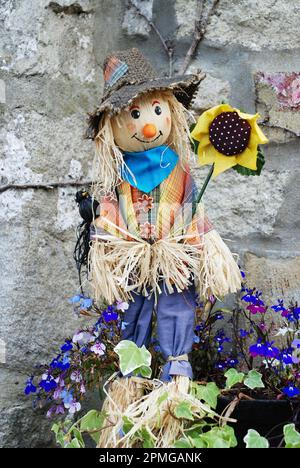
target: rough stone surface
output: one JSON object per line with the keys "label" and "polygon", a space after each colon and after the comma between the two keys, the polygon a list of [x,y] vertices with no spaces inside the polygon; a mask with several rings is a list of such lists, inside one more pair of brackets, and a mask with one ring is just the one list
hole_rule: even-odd
{"label": "rough stone surface", "polygon": [[[157,36],[142,19],[133,15],[122,0],[60,0],[50,8],[50,0],[0,0],[0,184],[76,181],[90,180],[93,154],[93,144],[83,139],[86,112],[93,110],[100,101],[103,84],[101,66],[106,54],[112,50],[138,46],[162,74],[167,75],[169,70],[168,58]],[[222,0],[211,18],[204,40],[200,44],[189,71],[203,70],[207,75],[200,88],[194,107],[197,113],[224,100],[249,112],[260,111],[275,127],[266,127],[272,143],[265,148],[266,164],[261,177],[243,178],[231,169],[210,184],[204,199],[208,215],[233,250],[237,252],[251,279],[261,289],[271,287],[273,294],[299,297],[300,226],[298,213],[300,201],[299,180],[300,174],[299,141],[294,126],[299,114],[294,110],[277,111],[272,90],[255,79],[257,72],[273,74],[300,72],[298,9],[299,1],[268,0],[234,1]],[[63,187],[52,190],[10,190],[0,193],[1,278],[0,339],[0,447],[47,447],[53,444],[48,422],[41,410],[33,412],[30,400],[23,395],[23,384],[37,363],[49,361],[65,338],[76,331],[82,322],[74,315],[67,300],[78,288],[77,275],[72,257],[75,239],[75,231],[79,218],[74,200],[77,187]],[[165,38],[174,48],[173,69],[178,71],[190,44],[194,27],[196,0],[135,0],[141,9],[151,17]],[[203,182],[208,168],[194,168],[199,187]],[[96,399],[86,402],[86,407],[98,405]]]}
{"label": "rough stone surface", "polygon": [[264,291],[264,297],[276,304],[278,298],[284,298],[287,304],[291,300],[295,300],[299,298],[300,290],[300,259],[299,255],[294,258],[269,258],[264,256],[260,257],[250,253],[245,254],[245,270],[250,284],[254,286],[257,285]]}
{"label": "rough stone surface", "polygon": [[[195,99],[193,103],[193,109],[197,115],[211,107],[215,106],[222,103],[223,101],[227,102],[230,94],[230,85],[228,81],[224,81],[211,75],[212,74],[207,73],[205,79],[201,83]],[[192,69],[188,71],[192,71]]]}
{"label": "rough stone surface", "polygon": [[[133,6],[131,6],[125,11],[124,19],[122,25],[125,34],[129,36],[140,36],[146,38],[148,37],[151,30],[149,23],[147,23],[146,19],[141,16]],[[145,15],[151,22],[152,18],[153,0],[141,0],[143,1],[136,0],[132,0],[132,3],[137,6],[140,12]]]}

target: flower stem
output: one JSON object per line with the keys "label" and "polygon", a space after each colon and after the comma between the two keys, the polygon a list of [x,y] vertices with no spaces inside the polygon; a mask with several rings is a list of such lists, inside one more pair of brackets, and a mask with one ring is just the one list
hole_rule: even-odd
{"label": "flower stem", "polygon": [[200,202],[205,191],[212,176],[214,169],[214,165],[213,163],[208,174],[200,191],[195,203],[195,211],[197,207],[197,206]]}

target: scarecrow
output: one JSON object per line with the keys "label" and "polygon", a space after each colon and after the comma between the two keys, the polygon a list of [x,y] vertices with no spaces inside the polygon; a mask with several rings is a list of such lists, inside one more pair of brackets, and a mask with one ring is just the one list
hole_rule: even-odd
{"label": "scarecrow", "polygon": [[[137,378],[122,376],[112,381],[104,407],[112,420],[115,416],[116,431],[112,428],[102,431],[99,446],[105,447],[117,445],[124,411],[129,405],[150,423],[147,418],[157,403],[164,381],[176,397],[176,392],[187,393],[192,372],[188,357],[193,345],[196,301],[211,296],[222,298],[225,294],[237,292],[241,285],[241,275],[233,255],[205,215],[203,205],[197,202],[197,190],[188,165],[193,160],[188,122],[188,109],[204,75],[187,75],[170,78],[159,77],[137,48],[111,54],[104,63],[104,94],[101,104],[89,118],[88,137],[93,139],[96,145],[92,190],[94,202],[90,236],[89,267],[95,300],[104,300],[110,304],[121,300],[130,303],[123,320],[122,339],[133,341],[140,347],[149,345],[152,333],[153,313],[156,320],[156,332],[165,363],[161,371],[160,385],[145,396],[143,387]],[[167,432],[177,430],[165,417],[164,424],[164,447],[169,443]],[[153,426],[158,418],[152,417]]]}

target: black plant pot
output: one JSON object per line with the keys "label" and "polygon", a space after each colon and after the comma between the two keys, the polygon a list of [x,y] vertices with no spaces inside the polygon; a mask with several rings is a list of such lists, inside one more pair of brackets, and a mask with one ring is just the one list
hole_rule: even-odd
{"label": "black plant pot", "polygon": [[[297,420],[293,420],[299,406],[299,402],[293,402],[286,400],[241,400],[234,410],[230,417],[237,419],[237,423],[228,423],[234,428],[239,448],[245,448],[245,444],[243,440],[249,429],[254,429],[261,435],[268,438],[271,447],[278,447],[283,437],[283,429],[284,425],[294,422],[297,426],[300,422],[299,415]],[[228,397],[220,397],[218,401],[217,411],[220,415],[224,410],[232,400]]]}

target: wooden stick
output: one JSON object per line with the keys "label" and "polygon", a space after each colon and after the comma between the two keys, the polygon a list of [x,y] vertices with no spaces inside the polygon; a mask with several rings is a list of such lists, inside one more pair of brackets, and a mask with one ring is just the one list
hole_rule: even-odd
{"label": "wooden stick", "polygon": [[210,9],[204,21],[203,15],[205,0],[198,0],[197,5],[196,17],[195,24],[194,34],[190,48],[189,48],[182,66],[180,70],[180,74],[185,74],[191,61],[194,56],[199,45],[205,34],[209,21],[219,2],[219,0],[214,0]]}
{"label": "wooden stick", "polygon": [[87,180],[89,181],[64,181],[60,182],[44,183],[36,183],[20,184],[16,184],[12,183],[0,186],[0,193],[1,193],[7,190],[14,189],[25,189],[23,190],[30,189],[38,189],[51,190],[58,187],[78,186],[82,186],[91,185],[93,181]]}

